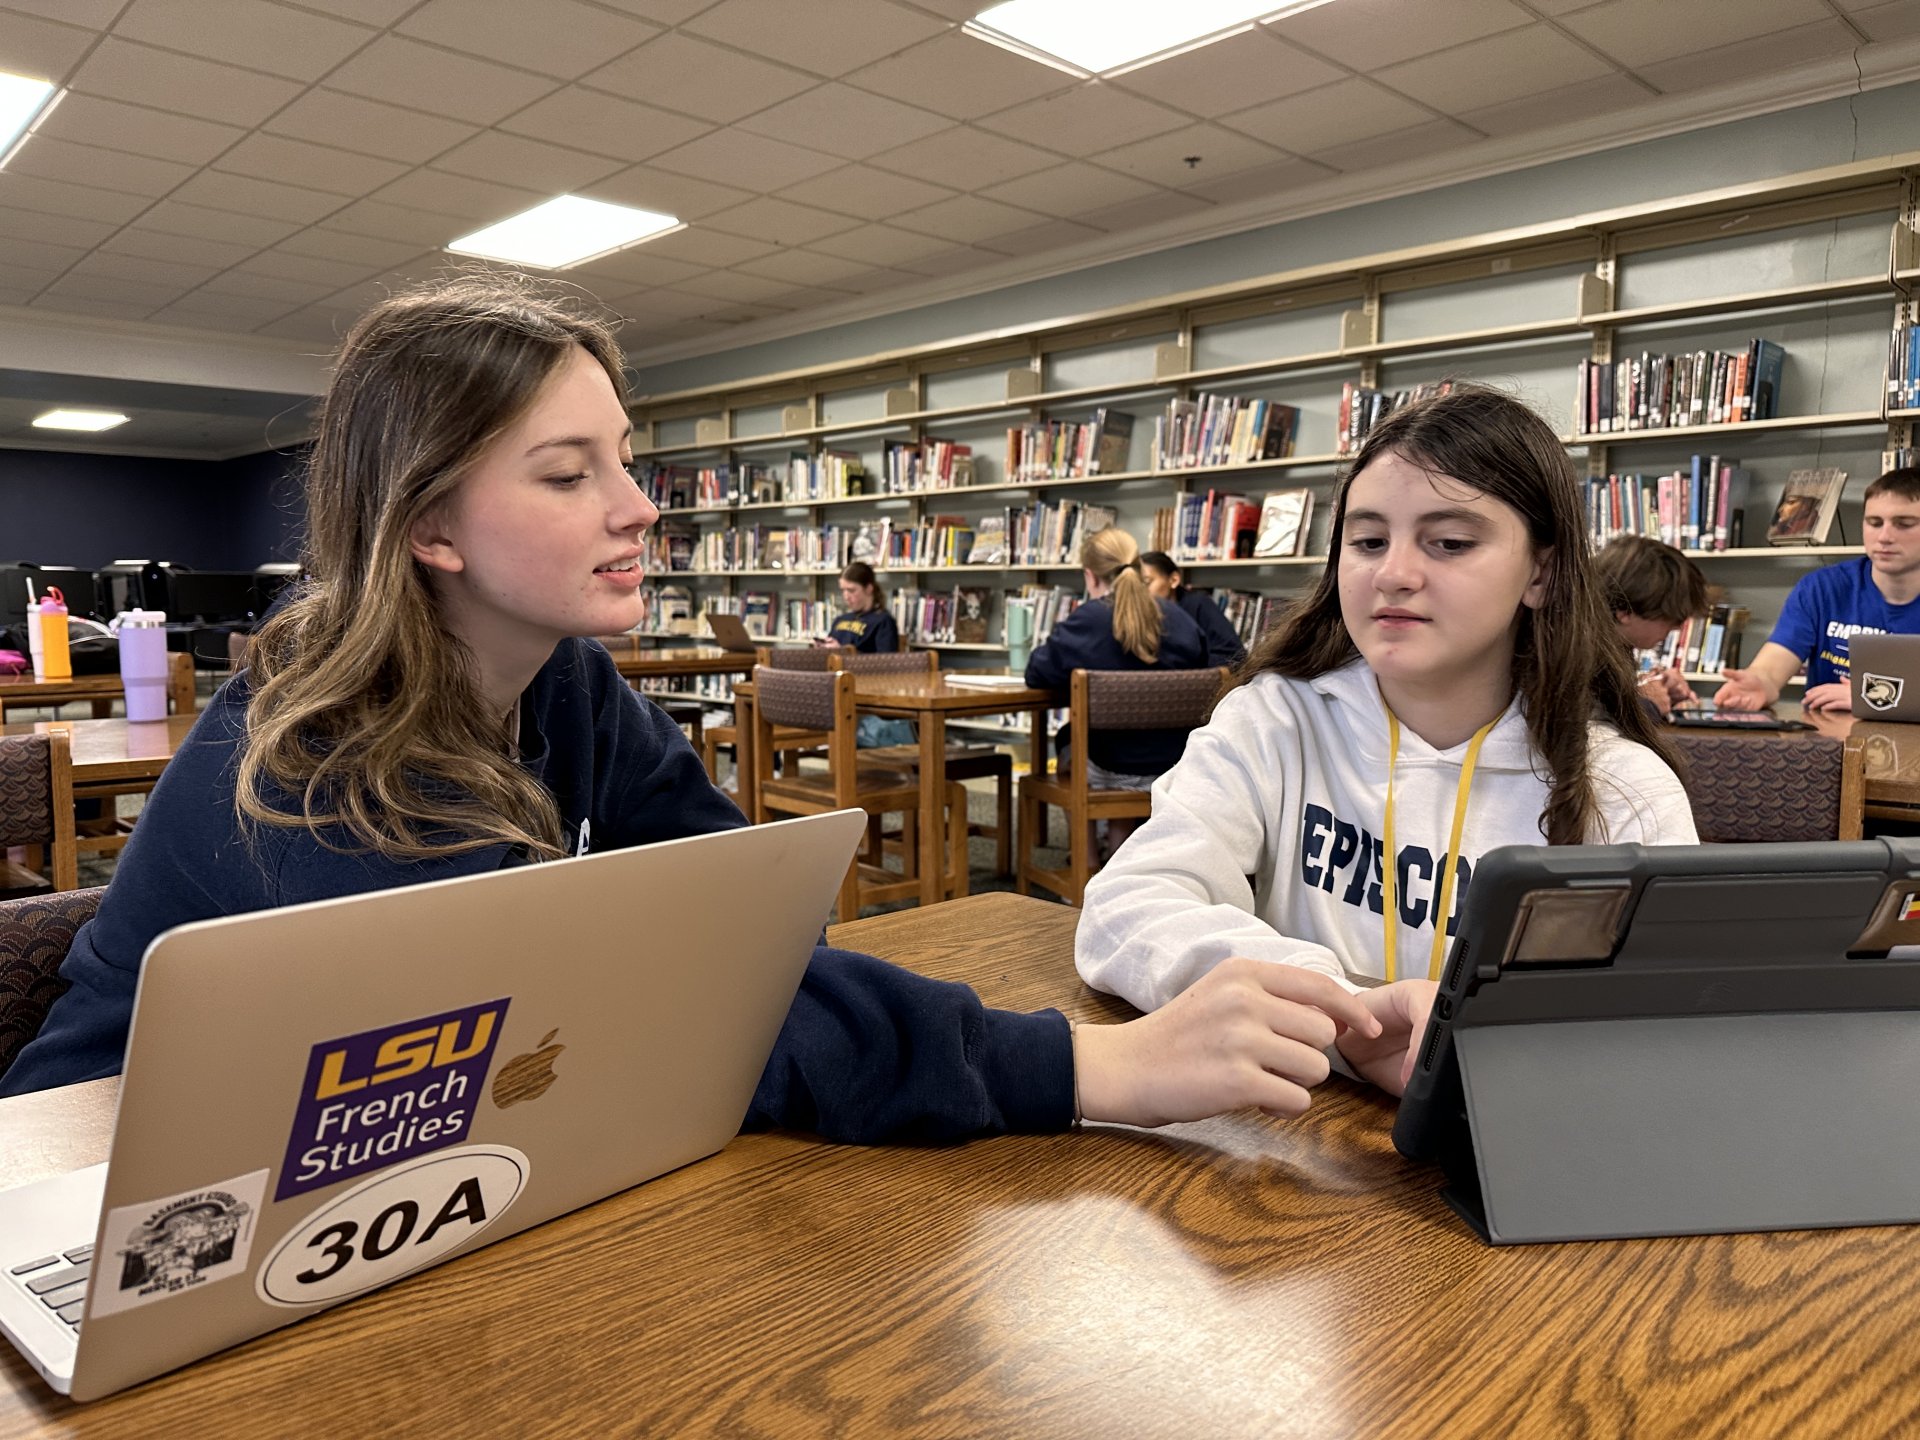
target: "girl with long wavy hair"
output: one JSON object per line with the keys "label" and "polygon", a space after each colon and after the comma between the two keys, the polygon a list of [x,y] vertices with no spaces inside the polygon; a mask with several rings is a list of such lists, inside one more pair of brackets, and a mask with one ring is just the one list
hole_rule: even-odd
{"label": "girl with long wavy hair", "polygon": [[[658,513],[634,482],[621,353],[605,322],[521,283],[472,277],[385,300],[353,327],[338,359],[307,471],[309,580],[261,627],[245,669],[214,697],[155,789],[96,916],[77,936],[61,972],[71,985],[0,1084],[9,1094],[118,1073],[140,967],[151,939],[177,924],[733,828],[745,823],[670,719],[630,689],[592,636],[627,631],[642,619],[643,535]],[[1324,976],[1283,977],[1251,965],[1221,976],[1190,1004],[1123,1025],[1072,1027],[1055,1011],[1026,1015],[985,1009],[966,987],[934,982],[868,957],[823,946],[815,953],[745,1119],[861,1142],[1063,1128],[1082,1116],[1153,1125],[1251,1104],[1291,1112],[1337,1023],[1378,1028],[1363,1008]],[[633,964],[647,964],[645,926],[635,928]],[[1217,1031],[1237,1016],[1239,1041],[1222,1046]]]}
{"label": "girl with long wavy hair", "polygon": [[1153,1011],[1232,958],[1321,974],[1353,989],[1357,978],[1390,982],[1359,993],[1383,1027],[1378,1035],[1344,1032],[1337,1052],[1356,1073],[1399,1094],[1436,990],[1432,982],[1480,854],[1505,844],[1694,843],[1692,815],[1666,745],[1637,699],[1633,675],[1591,566],[1576,477],[1552,429],[1515,398],[1481,386],[1460,386],[1392,414],[1370,432],[1337,492],[1326,566],[1317,584],[1256,648],[1179,764],[1154,786],[1152,817],[1089,887],[1076,940],[1076,965],[1087,982]]}

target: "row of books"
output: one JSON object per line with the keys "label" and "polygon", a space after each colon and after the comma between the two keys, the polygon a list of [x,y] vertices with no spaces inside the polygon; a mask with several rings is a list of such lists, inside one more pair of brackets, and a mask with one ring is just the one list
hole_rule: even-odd
{"label": "row of books", "polygon": [[1583,361],[1578,366],[1575,422],[1580,433],[1600,433],[1776,419],[1785,351],[1777,343],[1756,337],[1743,353],[1699,351],[1674,355],[1647,353],[1611,362]]}
{"label": "row of books", "polygon": [[1172,469],[1249,463],[1292,456],[1298,428],[1299,409],[1264,398],[1201,393],[1189,399],[1170,399],[1165,415],[1155,418],[1152,454],[1155,468]]}
{"label": "row of books", "polygon": [[1598,544],[1622,534],[1646,536],[1684,550],[1721,551],[1737,546],[1752,477],[1737,461],[1695,454],[1686,468],[1663,475],[1615,474],[1586,480],[1589,533]]}
{"label": "row of books", "polygon": [[906,587],[892,595],[889,607],[905,643],[989,644],[989,619],[992,593],[990,588],[961,586],[947,592],[926,591]]}
{"label": "row of books", "polygon": [[1217,605],[1244,645],[1250,647],[1267,632],[1292,601],[1292,597],[1268,595],[1256,592],[1216,588],[1209,596]]}
{"label": "row of books", "polygon": [[1027,507],[1007,507],[976,519],[965,563],[975,565],[1077,564],[1085,538],[1112,524],[1117,514],[1113,508],[1068,499],[1054,502],[1041,501]]}
{"label": "row of books", "polygon": [[1048,420],[1006,430],[1005,478],[1008,482],[1089,477],[1126,471],[1135,418],[1132,414],[1102,408],[1086,421]]}
{"label": "row of books", "polygon": [[1451,381],[1423,382],[1406,390],[1389,392],[1348,382],[1343,384],[1336,426],[1336,453],[1342,455],[1354,454],[1373,426],[1397,409],[1414,402],[1450,392]]}
{"label": "row of books", "polygon": [[1162,551],[1181,561],[1286,558],[1306,554],[1314,493],[1303,487],[1268,493],[1258,505],[1245,496],[1212,491],[1179,496],[1175,506],[1157,509],[1148,548]]}
{"label": "row of books", "polygon": [[1920,345],[1914,344],[1914,326],[1902,326],[1892,331],[1887,376],[1887,409],[1892,410],[1920,408]]}
{"label": "row of books", "polygon": [[899,495],[969,486],[974,483],[971,446],[946,439],[929,436],[917,441],[888,441],[883,452],[883,493]]}
{"label": "row of books", "polygon": [[841,498],[869,493],[864,462],[858,454],[850,451],[828,450],[816,454],[797,452],[790,455],[782,480],[780,500],[794,502]]}
{"label": "row of books", "polygon": [[1744,630],[1749,618],[1748,606],[1723,603],[1712,606],[1706,614],[1692,617],[1668,636],[1661,646],[1638,653],[1641,670],[1662,669],[1677,665],[1688,674],[1718,674],[1740,665]]}

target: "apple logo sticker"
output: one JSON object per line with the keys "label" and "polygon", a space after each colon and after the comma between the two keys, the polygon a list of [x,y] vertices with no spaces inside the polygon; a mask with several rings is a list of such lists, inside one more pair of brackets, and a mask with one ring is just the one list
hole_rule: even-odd
{"label": "apple logo sticker", "polygon": [[501,1067],[492,1085],[491,1095],[496,1108],[504,1109],[522,1102],[535,1100],[543,1096],[557,1078],[552,1068],[555,1060],[567,1046],[553,1043],[558,1031],[557,1027],[542,1038],[537,1049],[508,1059]]}

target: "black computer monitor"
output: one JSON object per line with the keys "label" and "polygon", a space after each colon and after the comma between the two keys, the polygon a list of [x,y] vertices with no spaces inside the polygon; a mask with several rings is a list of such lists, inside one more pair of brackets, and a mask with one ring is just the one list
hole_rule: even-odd
{"label": "black computer monitor", "polygon": [[170,604],[166,607],[169,621],[197,621],[205,623],[247,623],[252,615],[255,593],[253,572],[183,570],[175,569],[167,577]]}
{"label": "black computer monitor", "polygon": [[0,626],[13,627],[25,624],[29,583],[35,596],[44,598],[49,585],[59,587],[72,614],[84,614],[88,609],[92,586],[87,572],[77,567],[64,565],[45,565],[29,562],[0,563]]}

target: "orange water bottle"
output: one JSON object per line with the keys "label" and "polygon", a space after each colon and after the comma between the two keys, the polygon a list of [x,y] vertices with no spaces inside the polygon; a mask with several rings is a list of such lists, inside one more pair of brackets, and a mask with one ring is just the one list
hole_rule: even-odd
{"label": "orange water bottle", "polygon": [[68,631],[69,612],[61,590],[55,586],[49,586],[39,606],[35,623],[40,627],[42,659],[45,679],[64,680],[72,678]]}

